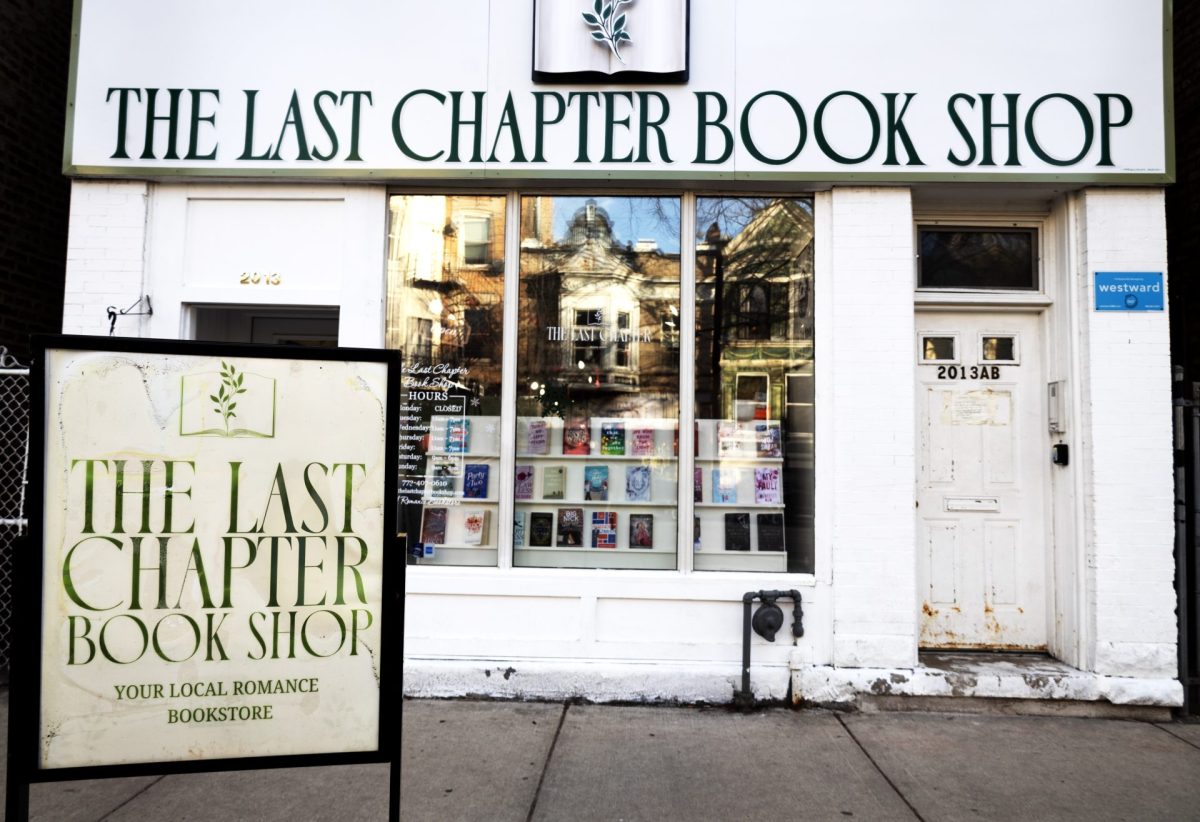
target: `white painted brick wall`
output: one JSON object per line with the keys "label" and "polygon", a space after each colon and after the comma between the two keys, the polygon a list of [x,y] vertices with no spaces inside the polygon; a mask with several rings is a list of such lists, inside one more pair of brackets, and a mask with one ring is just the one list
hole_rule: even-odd
{"label": "white painted brick wall", "polygon": [[833,351],[819,353],[836,376],[831,410],[833,422],[833,453],[817,457],[833,461],[833,547],[834,665],[911,667],[916,661],[916,580],[914,496],[915,481],[913,339],[913,233],[911,192],[901,188],[835,188],[832,193],[832,278],[822,286],[833,290]]}
{"label": "white painted brick wall", "polygon": [[[63,317],[63,333],[107,336],[110,327],[104,307],[112,305],[125,310],[143,294],[147,220],[148,184],[141,182],[105,182],[80,180],[72,184]],[[117,319],[115,334],[119,336],[139,336],[143,318],[131,316]]]}
{"label": "white painted brick wall", "polygon": [[1099,673],[1122,676],[1173,677],[1177,669],[1173,542],[1174,538],[1169,330],[1167,312],[1094,312],[1093,278],[1096,271],[1167,271],[1164,195],[1162,190],[1094,189],[1081,196],[1080,226],[1081,248],[1076,297],[1082,301],[1081,317],[1086,330],[1083,354],[1084,488],[1088,518],[1088,599],[1092,668]]}

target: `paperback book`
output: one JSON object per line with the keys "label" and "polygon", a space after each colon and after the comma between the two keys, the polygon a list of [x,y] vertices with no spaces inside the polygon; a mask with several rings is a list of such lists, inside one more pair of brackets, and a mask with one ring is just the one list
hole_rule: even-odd
{"label": "paperback book", "polygon": [[725,514],[725,551],[750,551],[750,527],[749,514],[744,512]]}
{"label": "paperback book", "polygon": [[535,467],[531,465],[517,465],[514,471],[515,482],[514,489],[514,497],[518,500],[529,500],[533,498],[534,488]]}
{"label": "paperback book", "polygon": [[553,536],[554,518],[553,514],[546,512],[531,512],[529,525],[528,542],[530,547],[548,547],[552,545]]}
{"label": "paperback book", "polygon": [[703,468],[696,467],[694,470],[694,502],[703,502]]}
{"label": "paperback book", "polygon": [[651,495],[651,476],[649,466],[639,466],[627,466],[626,473],[626,501],[649,502]]}
{"label": "paperback book", "polygon": [[739,429],[737,423],[733,421],[723,420],[718,422],[717,429],[717,448],[719,457],[731,457],[740,455]]}
{"label": "paperback book", "polygon": [[535,419],[528,422],[526,430],[526,453],[533,455],[545,455],[549,453],[549,439],[547,422],[543,419]]}
{"label": "paperback book", "polygon": [[771,504],[777,504],[781,501],[780,484],[780,469],[776,467],[754,468],[755,484],[755,502],[760,505]]}
{"label": "paperback book", "polygon": [[609,472],[608,466],[586,466],[584,472],[584,500],[589,501],[604,501],[608,499]]}
{"label": "paperback book", "polygon": [[653,547],[653,514],[631,514],[630,519],[629,544],[630,548],[641,549],[648,549]]}
{"label": "paperback book", "polygon": [[614,423],[606,423],[601,426],[601,446],[600,451],[601,455],[621,456],[625,455],[625,429],[623,423],[618,422]]}
{"label": "paperback book", "polygon": [[467,453],[469,449],[470,427],[470,419],[465,417],[448,419],[446,424],[445,453],[456,453],[460,454]]}
{"label": "paperback book", "polygon": [[464,511],[463,529],[464,535],[464,545],[483,545],[489,543],[490,519],[490,511],[483,509],[469,509]]}
{"label": "paperback book", "polygon": [[712,472],[712,502],[720,504],[732,504],[737,502],[737,487],[739,478],[737,469],[723,468],[714,468]]}
{"label": "paperback book", "polygon": [[565,471],[563,466],[546,466],[543,471],[543,478],[542,497],[547,500],[560,499],[564,499],[565,481]]}
{"label": "paperback book", "polygon": [[655,437],[653,429],[645,428],[632,429],[630,434],[631,442],[631,454],[635,456],[646,456],[655,454]]}
{"label": "paperback book", "polygon": [[563,455],[585,455],[590,454],[590,427],[586,418],[575,417],[565,423],[563,433]]}
{"label": "paperback book", "polygon": [[514,512],[513,543],[514,547],[524,547],[526,538],[526,512]]}
{"label": "paperback book", "polygon": [[[699,456],[699,422],[694,422],[694,433],[693,454]],[[679,427],[677,423],[674,430],[673,447],[673,452],[674,456],[679,456]]]}
{"label": "paperback book", "polygon": [[781,456],[781,434],[779,424],[766,422],[756,422],[755,427],[756,456],[764,458],[777,458]]}
{"label": "paperback book", "polygon": [[697,552],[701,550],[701,522],[699,516],[694,516],[694,534],[693,532],[694,539],[693,550]]}
{"label": "paperback book", "polygon": [[489,474],[489,466],[485,464],[467,464],[465,467],[463,489],[463,497],[469,499],[483,499],[487,497]]}
{"label": "paperback book", "polygon": [[421,537],[422,542],[428,544],[445,544],[448,511],[445,507],[437,506],[431,506],[424,509]]}
{"label": "paperback book", "polygon": [[557,546],[562,547],[582,547],[583,508],[562,508],[557,511],[558,518],[557,531]]}
{"label": "paperback book", "polygon": [[757,515],[758,551],[765,551],[780,552],[785,550],[783,515],[778,513],[759,513]]}
{"label": "paperback book", "polygon": [[617,548],[617,513],[612,511],[597,511],[592,513],[591,518],[592,525],[591,544],[592,548],[611,549]]}

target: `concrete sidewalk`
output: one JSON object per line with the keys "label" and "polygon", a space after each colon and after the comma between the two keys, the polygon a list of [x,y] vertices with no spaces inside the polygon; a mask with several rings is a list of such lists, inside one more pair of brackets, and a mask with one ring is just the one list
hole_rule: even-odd
{"label": "concrete sidewalk", "polygon": [[[843,714],[775,709],[740,715],[721,708],[642,707],[421,700],[404,702],[402,817],[407,822],[466,820],[679,820],[804,819],[928,820],[997,819],[1175,820],[1200,819],[1200,725],[1091,719],[898,713]],[[388,776],[385,766],[361,766],[89,781],[34,786],[31,818],[56,822],[232,822],[386,820]]]}

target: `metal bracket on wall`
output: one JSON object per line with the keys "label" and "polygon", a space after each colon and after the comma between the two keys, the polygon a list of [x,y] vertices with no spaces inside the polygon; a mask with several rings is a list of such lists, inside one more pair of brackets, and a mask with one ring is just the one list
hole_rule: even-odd
{"label": "metal bracket on wall", "polygon": [[[110,323],[109,336],[113,336],[115,332],[115,327],[118,317],[123,316],[153,316],[153,311],[149,295],[144,295],[124,310],[119,310],[114,306],[109,306],[105,309]],[[132,311],[144,301],[146,310],[142,311]]]}

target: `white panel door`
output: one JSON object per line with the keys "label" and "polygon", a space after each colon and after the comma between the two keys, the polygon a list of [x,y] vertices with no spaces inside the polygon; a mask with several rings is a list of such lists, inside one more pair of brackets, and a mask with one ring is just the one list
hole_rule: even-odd
{"label": "white panel door", "polygon": [[1036,314],[919,312],[916,345],[918,448],[917,509],[921,647],[939,648],[1044,649],[1046,645],[1046,580],[1045,475],[1050,457],[1046,426],[1040,319]]}

